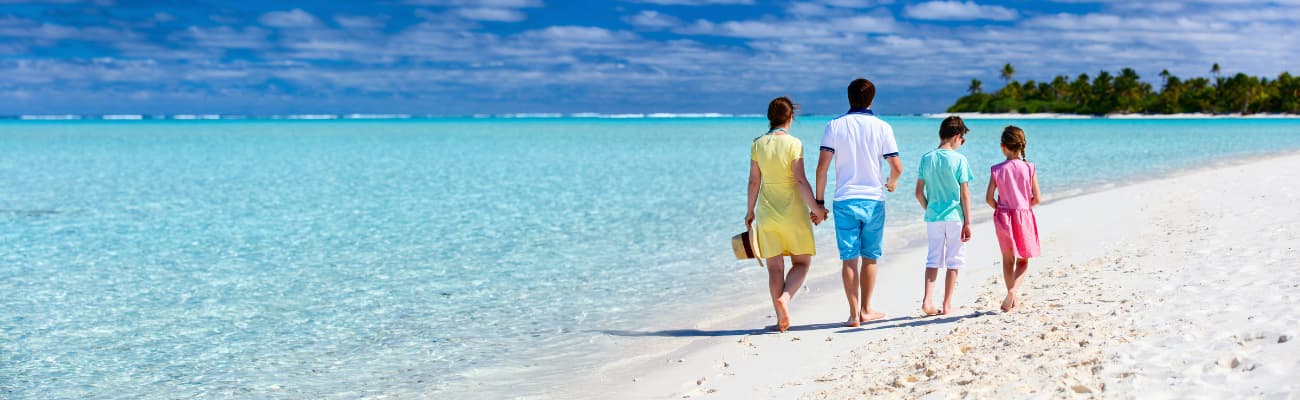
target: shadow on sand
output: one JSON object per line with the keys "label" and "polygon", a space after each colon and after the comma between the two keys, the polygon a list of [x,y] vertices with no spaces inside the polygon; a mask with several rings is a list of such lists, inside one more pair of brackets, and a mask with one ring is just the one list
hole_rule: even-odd
{"label": "shadow on sand", "polygon": [[[862,327],[854,328],[846,328],[842,322],[795,325],[790,327],[789,332],[796,332],[843,328],[835,333],[845,333],[925,325],[951,322],[966,318],[983,315],[982,312],[948,317],[919,317],[905,316],[889,318],[871,322]],[[717,337],[774,334],[779,333],[771,326],[763,328],[718,330],[678,329],[651,331],[607,330],[600,330],[596,331],[607,335],[629,337]]]}

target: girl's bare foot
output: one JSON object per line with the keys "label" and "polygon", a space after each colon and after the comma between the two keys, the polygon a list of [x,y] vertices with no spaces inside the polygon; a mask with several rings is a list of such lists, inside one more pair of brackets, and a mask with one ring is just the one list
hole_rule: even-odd
{"label": "girl's bare foot", "polygon": [[849,327],[859,327],[862,322],[860,316],[856,315],[850,315],[849,319],[844,323],[844,326]]}
{"label": "girl's bare foot", "polygon": [[948,315],[955,314],[959,309],[955,307],[954,308],[951,304],[945,303],[943,306],[942,310],[940,311],[940,315]]}
{"label": "girl's bare foot", "polygon": [[788,298],[782,297],[775,302],[775,306],[777,314],[777,326],[779,331],[783,332],[787,331],[790,325],[790,319],[787,306]]}
{"label": "girl's bare foot", "polygon": [[1015,297],[1014,293],[1008,293],[1004,299],[1001,305],[1001,310],[1004,312],[1008,312],[1015,308]]}

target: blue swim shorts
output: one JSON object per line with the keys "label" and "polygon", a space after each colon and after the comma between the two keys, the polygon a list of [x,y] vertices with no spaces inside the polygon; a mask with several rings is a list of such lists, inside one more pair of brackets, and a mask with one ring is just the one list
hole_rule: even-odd
{"label": "blue swim shorts", "polygon": [[885,205],[883,201],[864,199],[847,199],[833,202],[833,211],[838,249],[841,260],[850,260],[860,257],[877,260],[882,256],[883,229],[885,220]]}

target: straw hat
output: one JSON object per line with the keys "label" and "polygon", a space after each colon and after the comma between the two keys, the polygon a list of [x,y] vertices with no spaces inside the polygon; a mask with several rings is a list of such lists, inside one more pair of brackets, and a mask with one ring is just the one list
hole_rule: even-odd
{"label": "straw hat", "polygon": [[760,267],[765,267],[762,258],[758,256],[757,235],[752,233],[749,230],[733,236],[731,241],[733,252],[738,260],[749,259],[755,259]]}
{"label": "straw hat", "polygon": [[731,239],[731,243],[735,257],[739,260],[752,259],[757,257],[756,247],[753,242],[753,235],[748,231],[746,231],[736,235]]}

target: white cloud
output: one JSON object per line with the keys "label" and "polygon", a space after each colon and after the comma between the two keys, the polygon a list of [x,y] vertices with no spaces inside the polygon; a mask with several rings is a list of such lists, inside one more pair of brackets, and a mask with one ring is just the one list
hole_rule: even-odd
{"label": "white cloud", "polygon": [[680,25],[681,21],[677,18],[673,16],[664,14],[651,10],[646,10],[632,16],[623,18],[624,21],[634,26],[645,29],[664,29],[674,27]]}
{"label": "white cloud", "polygon": [[387,24],[388,16],[372,16],[342,15],[338,15],[334,17],[336,23],[345,28],[354,29],[376,29],[384,27]]}
{"label": "white cloud", "polygon": [[226,49],[259,49],[267,47],[271,44],[267,41],[268,31],[259,27],[249,26],[239,29],[223,26],[212,28],[204,28],[192,26],[185,31],[185,36],[192,40],[198,45],[204,47]]}
{"label": "white cloud", "polygon": [[978,20],[982,19],[993,20],[1013,20],[1019,17],[1019,13],[1014,10],[999,6],[980,5],[972,1],[932,1],[919,4],[909,5],[905,8],[905,14],[912,18],[928,20]]}
{"label": "white cloud", "polygon": [[474,7],[472,8],[464,8],[456,9],[455,13],[460,16],[468,19],[482,21],[509,22],[517,22],[526,19],[526,15],[522,12],[516,9],[510,8],[484,7]]}
{"label": "white cloud", "polygon": [[296,8],[289,11],[275,11],[264,14],[259,20],[263,25],[279,28],[298,28],[313,27],[319,25],[319,20],[311,14],[301,9]]}
{"label": "white cloud", "polygon": [[709,5],[750,5],[754,4],[754,0],[625,0],[631,2],[655,4],[660,5],[700,6]]}

